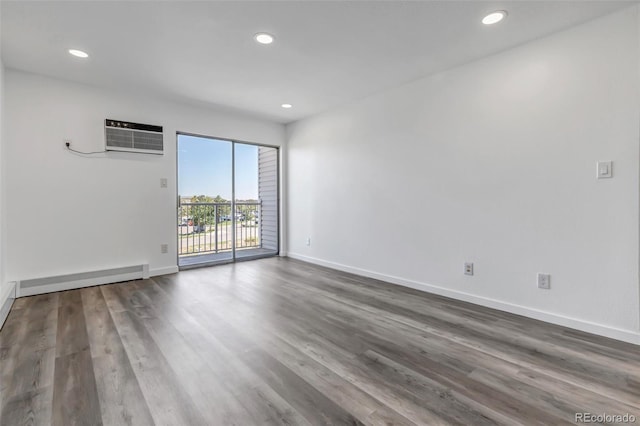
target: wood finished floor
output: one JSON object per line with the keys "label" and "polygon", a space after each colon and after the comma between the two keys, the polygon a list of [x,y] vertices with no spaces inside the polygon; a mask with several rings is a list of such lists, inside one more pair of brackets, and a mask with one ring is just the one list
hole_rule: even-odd
{"label": "wood finished floor", "polygon": [[576,412],[619,414],[631,413],[640,419],[640,348],[556,326],[287,259],[273,258],[184,272],[164,277],[17,299],[0,336],[1,425],[241,425],[400,425],[571,424]]}

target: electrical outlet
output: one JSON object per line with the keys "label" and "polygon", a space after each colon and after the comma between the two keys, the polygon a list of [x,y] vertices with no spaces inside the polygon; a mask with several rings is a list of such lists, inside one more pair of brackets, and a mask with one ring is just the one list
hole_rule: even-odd
{"label": "electrical outlet", "polygon": [[309,246],[311,245],[311,239],[309,236],[306,240],[306,245]]}
{"label": "electrical outlet", "polygon": [[160,250],[162,254],[164,254],[168,253],[168,244],[161,244],[160,246]]}
{"label": "electrical outlet", "polygon": [[550,274],[537,273],[537,282],[538,288],[543,289],[550,289]]}
{"label": "electrical outlet", "polygon": [[467,263],[464,263],[464,274],[466,275],[473,276],[474,274],[474,264],[469,262],[465,262]]}

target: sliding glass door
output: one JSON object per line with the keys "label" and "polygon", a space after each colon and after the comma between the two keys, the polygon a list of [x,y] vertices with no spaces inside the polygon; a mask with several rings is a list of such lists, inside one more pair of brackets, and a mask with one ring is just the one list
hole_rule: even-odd
{"label": "sliding glass door", "polygon": [[178,134],[178,261],[181,268],[229,262],[278,254],[278,149],[251,144],[192,135]]}

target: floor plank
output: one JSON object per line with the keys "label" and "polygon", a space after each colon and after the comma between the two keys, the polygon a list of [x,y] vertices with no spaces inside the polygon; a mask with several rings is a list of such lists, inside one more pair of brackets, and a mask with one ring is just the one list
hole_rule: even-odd
{"label": "floor plank", "polygon": [[129,359],[154,421],[158,425],[184,425],[207,424],[186,392],[177,375],[171,368],[139,318],[133,313],[126,311],[113,314],[113,319]]}
{"label": "floor plank", "polygon": [[27,305],[19,304],[17,309],[11,312],[0,334],[0,399],[2,403],[0,409],[0,424],[48,424],[51,418],[56,349],[56,343],[58,315],[58,294],[48,294],[31,297]]}
{"label": "floor plank", "polygon": [[51,424],[56,426],[77,425],[102,425],[102,419],[95,378],[94,368],[89,347],[89,342],[82,303],[81,290],[73,290],[60,293],[56,347],[56,351]]}
{"label": "floor plank", "polygon": [[96,382],[103,423],[107,425],[154,425],[153,420],[121,340],[99,286],[82,290],[82,300]]}

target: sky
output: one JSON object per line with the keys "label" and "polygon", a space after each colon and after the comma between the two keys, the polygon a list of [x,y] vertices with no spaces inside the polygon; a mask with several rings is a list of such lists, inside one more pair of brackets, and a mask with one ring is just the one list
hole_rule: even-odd
{"label": "sky", "polygon": [[[206,195],[213,197],[219,195],[227,200],[231,199],[232,187],[232,169],[231,165],[232,151],[232,142],[194,136],[178,135],[178,191],[180,196]],[[236,200],[258,199],[258,146],[235,143],[236,180],[235,184]]]}

